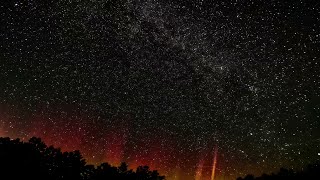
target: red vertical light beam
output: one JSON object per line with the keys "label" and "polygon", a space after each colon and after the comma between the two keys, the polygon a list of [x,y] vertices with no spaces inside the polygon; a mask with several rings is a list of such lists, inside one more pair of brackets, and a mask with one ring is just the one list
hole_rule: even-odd
{"label": "red vertical light beam", "polygon": [[214,180],[215,178],[215,174],[217,162],[218,151],[218,147],[216,145],[214,151],[214,156],[212,169],[211,180]]}

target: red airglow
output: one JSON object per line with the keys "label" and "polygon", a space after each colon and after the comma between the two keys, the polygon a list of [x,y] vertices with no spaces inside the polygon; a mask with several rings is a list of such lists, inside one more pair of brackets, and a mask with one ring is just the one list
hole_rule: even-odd
{"label": "red airglow", "polygon": [[175,148],[175,145],[173,139],[169,137],[165,138],[159,138],[163,136],[160,131],[158,136],[151,137],[143,137],[138,140],[136,139],[135,145],[129,145],[131,148],[127,150],[127,157],[126,162],[128,162],[131,168],[135,168],[141,165],[147,165],[151,169],[155,169],[162,173],[166,173],[173,169],[170,169],[177,160]]}
{"label": "red airglow", "polygon": [[113,120],[114,123],[113,123],[108,126],[108,130],[104,135],[106,140],[104,146],[103,144],[105,151],[103,161],[108,162],[112,165],[117,166],[122,162],[124,161],[124,153],[127,140],[127,138],[129,131],[129,127],[128,123],[130,119],[127,118],[129,117],[118,117]]}
{"label": "red airglow", "polygon": [[47,118],[49,117],[38,116],[32,120],[32,124],[28,130],[27,129],[28,136],[32,136],[39,137],[48,145],[54,145],[55,147],[59,147],[64,151],[72,151],[82,149],[86,146],[85,141],[86,143],[86,136],[88,129],[80,122],[75,119],[71,122],[61,117],[53,117]]}
{"label": "red airglow", "polygon": [[[60,148],[63,151],[70,151],[79,150],[86,160],[88,164],[93,164],[98,165],[103,162],[107,162],[117,167],[122,162],[128,163],[130,169],[135,169],[141,165],[147,165],[152,170],[156,169],[162,174],[167,176],[167,179],[194,179],[198,180],[205,179],[210,179],[210,173],[212,169],[210,166],[212,162],[209,162],[209,149],[199,152],[200,156],[200,160],[193,159],[192,154],[198,152],[191,152],[187,155],[180,151],[176,144],[179,140],[172,136],[167,135],[165,131],[161,132],[160,130],[153,136],[144,136],[139,134],[135,136],[136,132],[130,127],[132,119],[130,116],[115,116],[108,120],[99,121],[93,120],[88,120],[86,114],[75,113],[74,111],[58,113],[40,113],[33,115],[27,115],[23,117],[15,116],[18,112],[0,109],[0,136],[9,136],[12,138],[20,138],[26,141],[33,136],[40,137],[48,146],[53,145]],[[188,161],[182,157],[189,157]]]}

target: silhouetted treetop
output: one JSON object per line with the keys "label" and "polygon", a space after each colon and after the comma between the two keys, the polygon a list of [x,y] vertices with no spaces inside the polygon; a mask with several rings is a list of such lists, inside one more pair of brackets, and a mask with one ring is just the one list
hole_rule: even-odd
{"label": "silhouetted treetop", "polygon": [[277,174],[272,173],[271,175],[263,174],[262,176],[258,177],[255,178],[253,175],[248,175],[244,178],[239,177],[237,180],[319,180],[320,178],[320,161],[318,161],[313,164],[308,165],[306,168],[301,171],[295,171],[291,169],[280,168],[279,172],[275,173]]}
{"label": "silhouetted treetop", "polygon": [[50,146],[49,147],[39,138],[33,137],[27,142],[23,142],[18,139],[13,140],[7,137],[0,137],[0,171],[1,177],[7,177],[7,179],[11,179],[56,180],[105,180],[109,179],[130,180],[162,180],[166,177],[158,175],[160,174],[156,171],[151,171],[148,166],[139,166],[136,171],[129,170],[127,164],[123,162],[117,168],[107,163],[103,163],[96,167],[92,165],[87,165],[86,161],[78,150],[71,152],[62,152],[61,149]]}

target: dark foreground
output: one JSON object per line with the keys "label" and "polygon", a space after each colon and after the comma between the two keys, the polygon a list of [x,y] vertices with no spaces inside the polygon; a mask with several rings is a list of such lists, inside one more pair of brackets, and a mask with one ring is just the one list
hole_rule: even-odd
{"label": "dark foreground", "polygon": [[[140,166],[134,171],[128,169],[128,165],[125,163],[121,163],[119,167],[114,167],[107,163],[103,163],[96,167],[92,165],[87,165],[85,160],[82,156],[79,151],[69,152],[61,152],[61,150],[52,146],[48,146],[43,143],[40,138],[33,137],[27,142],[23,142],[18,139],[12,140],[9,138],[0,138],[0,179],[10,179],[55,180],[162,180],[166,178],[160,175],[156,170],[151,171],[148,166]],[[236,180],[320,180],[320,161],[316,162],[316,163],[309,165],[301,171],[295,171],[281,168],[279,172],[275,173],[269,175],[265,174],[259,177],[255,177],[252,175],[248,175],[243,178],[240,177]]]}
{"label": "dark foreground", "polygon": [[248,175],[244,178],[237,178],[237,180],[320,180],[320,161],[317,162],[309,165],[307,167],[300,171],[295,171],[291,169],[289,169],[281,168],[279,172],[270,174],[269,175],[265,174],[259,177],[255,177],[252,175]]}
{"label": "dark foreground", "polygon": [[127,164],[123,163],[118,167],[113,167],[107,163],[103,163],[97,167],[91,165],[87,165],[85,160],[81,155],[79,151],[69,152],[61,152],[61,150],[52,146],[48,147],[38,138],[33,137],[27,142],[23,142],[18,139],[12,140],[9,138],[0,138],[0,179],[35,180],[103,180],[161,180],[165,179],[164,176],[160,176],[157,171],[151,171],[148,166],[139,166],[135,171],[129,170]]}

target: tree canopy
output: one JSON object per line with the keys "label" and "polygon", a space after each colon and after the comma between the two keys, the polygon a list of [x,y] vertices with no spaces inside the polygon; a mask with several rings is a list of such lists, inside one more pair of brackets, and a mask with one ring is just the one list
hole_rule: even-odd
{"label": "tree canopy", "polygon": [[128,165],[124,162],[117,167],[111,165],[107,163],[103,163],[96,167],[92,165],[88,165],[86,161],[78,150],[71,152],[62,152],[61,149],[46,145],[40,138],[32,137],[28,142],[24,142],[19,139],[11,139],[7,137],[5,138],[0,138],[0,171],[1,177],[6,177],[10,179],[32,179],[61,180],[105,180],[109,179],[130,180],[162,180],[166,178],[164,176],[160,176],[157,170],[150,170],[148,166],[139,166],[134,172],[132,169],[128,169]]}

